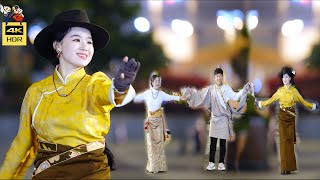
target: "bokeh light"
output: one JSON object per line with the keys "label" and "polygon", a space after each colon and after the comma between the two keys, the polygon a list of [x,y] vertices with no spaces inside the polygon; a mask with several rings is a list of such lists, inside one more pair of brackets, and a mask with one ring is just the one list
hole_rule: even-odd
{"label": "bokeh light", "polygon": [[304,24],[302,20],[300,19],[296,19],[294,20],[285,22],[282,26],[282,29],[281,30],[283,35],[287,37],[295,35],[298,33],[302,32],[303,28],[304,28]]}
{"label": "bokeh light", "polygon": [[176,19],[174,19],[171,23],[171,27],[173,31],[174,32],[181,36],[185,37],[189,37],[192,36],[193,32],[193,27],[191,23],[187,21]]}
{"label": "bokeh light", "polygon": [[134,20],[134,25],[137,30],[141,32],[148,32],[150,29],[150,23],[146,18],[142,17],[139,17]]}

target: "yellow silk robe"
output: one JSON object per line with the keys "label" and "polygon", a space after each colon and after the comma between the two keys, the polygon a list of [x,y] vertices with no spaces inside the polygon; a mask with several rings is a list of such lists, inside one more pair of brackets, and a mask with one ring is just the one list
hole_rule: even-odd
{"label": "yellow silk robe", "polygon": [[298,102],[299,102],[306,107],[310,109],[315,110],[317,104],[306,102],[295,87],[291,86],[287,87],[283,86],[284,87],[279,88],[275,94],[269,99],[265,101],[259,101],[259,108],[270,105],[273,101],[274,102],[278,100],[281,108],[279,112],[279,131],[280,153],[280,163],[281,171],[295,171],[297,170],[295,154],[294,147],[294,143],[296,142],[295,123],[295,111],[293,107],[293,109],[285,111],[281,109],[292,107]]}
{"label": "yellow silk robe", "polygon": [[304,99],[300,94],[296,88],[292,86],[289,86],[289,88],[286,88],[285,86],[281,86],[277,91],[270,99],[263,101],[259,101],[259,107],[263,107],[267,106],[276,101],[279,100],[279,102],[280,106],[285,108],[294,106],[296,102],[298,102],[310,109],[315,109],[315,104],[310,103],[305,100]]}
{"label": "yellow silk robe", "polygon": [[[128,91],[122,95],[114,96],[113,83],[103,72],[97,72],[91,76],[86,74],[84,69],[82,68],[67,76],[64,80],[55,68],[54,79],[57,89],[60,94],[68,94],[74,89],[72,93],[67,97],[60,97],[56,91],[53,82],[53,76],[50,76],[30,86],[26,93],[22,104],[20,116],[20,125],[18,133],[13,141],[0,170],[0,179],[22,178],[25,172],[32,163],[35,157],[37,149],[37,140],[66,145],[74,147],[78,145],[104,139],[109,130],[110,124],[110,111],[116,106],[121,106],[131,101],[136,93],[131,85]],[[75,87],[79,81],[79,84]],[[80,81],[83,76],[84,78]]]}

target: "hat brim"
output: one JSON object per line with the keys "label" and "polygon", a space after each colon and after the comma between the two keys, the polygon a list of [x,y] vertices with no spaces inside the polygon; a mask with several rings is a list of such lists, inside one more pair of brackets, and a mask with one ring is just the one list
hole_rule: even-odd
{"label": "hat brim", "polygon": [[88,23],[69,21],[63,21],[65,22],[54,25],[50,25],[43,29],[36,37],[34,43],[35,50],[43,57],[49,59],[49,60],[55,58],[57,52],[53,49],[54,33],[61,28],[72,27],[82,27],[87,29],[90,30],[93,42],[94,50],[96,51],[105,47],[109,41],[110,37],[107,31],[103,28],[99,26],[94,24]]}

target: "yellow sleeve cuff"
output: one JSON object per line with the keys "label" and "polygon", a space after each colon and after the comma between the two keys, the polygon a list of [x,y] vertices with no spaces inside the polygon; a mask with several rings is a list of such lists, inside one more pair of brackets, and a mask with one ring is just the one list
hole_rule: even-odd
{"label": "yellow sleeve cuff", "polygon": [[[122,95],[120,95],[124,97],[116,97],[115,93],[119,93],[120,92],[115,92],[114,88],[115,89],[113,79],[112,81],[112,85],[110,86],[109,93],[109,101],[116,107],[120,107],[125,105],[131,102],[135,96],[137,94],[132,86],[133,85],[130,85],[128,91]],[[121,103],[120,103],[121,99],[123,99]],[[117,98],[118,100],[116,100]],[[119,99],[120,101],[118,101]]]}

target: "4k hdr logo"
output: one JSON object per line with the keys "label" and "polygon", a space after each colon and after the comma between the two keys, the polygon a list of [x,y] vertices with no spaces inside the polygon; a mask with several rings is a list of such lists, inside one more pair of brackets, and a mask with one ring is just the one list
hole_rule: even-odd
{"label": "4k hdr logo", "polygon": [[27,26],[26,22],[2,22],[2,45],[5,46],[26,46],[27,41],[26,32]]}
{"label": "4k hdr logo", "polygon": [[0,3],[0,12],[3,13],[4,17],[4,22],[2,22],[2,45],[5,46],[26,46],[27,44],[27,26],[26,22],[23,22],[24,16],[22,12],[24,11],[17,5],[12,6],[8,4],[2,5]]}

